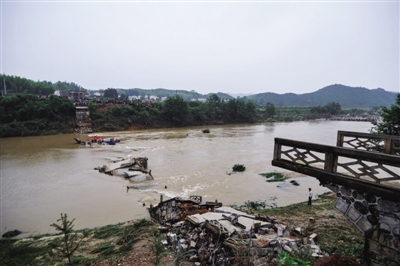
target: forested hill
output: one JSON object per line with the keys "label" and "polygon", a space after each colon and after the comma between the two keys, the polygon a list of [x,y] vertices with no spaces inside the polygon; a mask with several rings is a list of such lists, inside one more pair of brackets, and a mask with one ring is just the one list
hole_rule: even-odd
{"label": "forested hill", "polygon": [[369,108],[383,106],[389,106],[395,103],[396,97],[396,93],[386,91],[380,88],[371,90],[360,87],[351,87],[343,85],[335,84],[323,88],[315,92],[302,94],[287,93],[283,94],[271,93],[263,93],[247,96],[247,98],[253,100],[257,103],[255,104],[264,105],[269,102],[277,106],[316,106],[320,105],[322,106],[332,102],[338,102],[342,107],[361,108]]}

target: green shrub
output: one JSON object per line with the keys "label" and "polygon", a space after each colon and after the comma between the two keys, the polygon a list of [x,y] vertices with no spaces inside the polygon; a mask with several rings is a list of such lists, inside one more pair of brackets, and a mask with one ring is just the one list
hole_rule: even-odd
{"label": "green shrub", "polygon": [[267,204],[263,201],[251,201],[249,200],[243,203],[245,204],[240,207],[244,207],[250,210],[258,210],[262,208],[263,209],[265,209],[266,205]]}
{"label": "green shrub", "polygon": [[276,265],[279,266],[284,266],[282,265],[289,266],[298,265],[298,264],[290,254],[286,252],[282,252],[278,254],[278,260]]}
{"label": "green shrub", "polygon": [[241,172],[245,171],[246,167],[244,165],[240,164],[236,164],[232,167],[233,171],[237,172]]}
{"label": "green shrub", "polygon": [[68,258],[69,265],[72,265],[71,257],[75,251],[76,251],[84,237],[79,237],[77,233],[73,233],[73,227],[74,227],[73,223],[75,219],[68,220],[67,214],[61,214],[61,218],[56,221],[61,223],[59,224],[54,223],[49,226],[53,226],[56,230],[61,232],[62,234],[61,238],[56,238],[49,244],[52,248],[57,250],[61,252],[64,256]]}
{"label": "green shrub", "polygon": [[[268,172],[266,173],[261,173],[260,175],[265,177],[269,180],[266,181],[269,182],[281,182],[287,179],[288,179],[288,177],[281,173],[275,172]],[[274,177],[273,179],[269,179],[267,178]]]}
{"label": "green shrub", "polygon": [[310,265],[315,261],[315,257],[312,256],[312,251],[310,247],[305,247],[294,250],[294,257],[300,264],[306,266],[306,265]]}

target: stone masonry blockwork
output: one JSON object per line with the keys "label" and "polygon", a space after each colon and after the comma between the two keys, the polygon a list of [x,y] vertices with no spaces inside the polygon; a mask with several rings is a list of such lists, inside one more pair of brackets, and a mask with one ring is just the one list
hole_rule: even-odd
{"label": "stone masonry blockwork", "polygon": [[337,194],[337,198],[334,207],[343,214],[364,233],[366,239],[365,244],[366,257],[371,261],[371,265],[400,265],[400,202],[395,202],[384,199],[380,197],[344,187],[336,184],[329,183],[323,185]]}

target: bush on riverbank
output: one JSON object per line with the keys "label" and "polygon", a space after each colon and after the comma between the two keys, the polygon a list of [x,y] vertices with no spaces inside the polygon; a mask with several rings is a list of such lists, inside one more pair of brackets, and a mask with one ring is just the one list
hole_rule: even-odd
{"label": "bush on riverbank", "polygon": [[10,96],[0,96],[0,119],[2,122],[0,126],[1,137],[27,136],[44,135],[48,135],[62,133],[72,133],[75,125],[75,109],[73,101],[65,98],[60,98],[54,95],[50,95],[49,98],[40,98],[36,95],[24,94],[18,94]]}
{"label": "bush on riverbank", "polygon": [[75,123],[74,119],[71,118],[63,123],[56,121],[50,121],[45,119],[24,121],[15,121],[8,123],[0,124],[0,137],[4,138],[5,137],[12,137],[31,136],[52,135],[56,135],[61,133],[65,134],[66,133],[72,133]]}

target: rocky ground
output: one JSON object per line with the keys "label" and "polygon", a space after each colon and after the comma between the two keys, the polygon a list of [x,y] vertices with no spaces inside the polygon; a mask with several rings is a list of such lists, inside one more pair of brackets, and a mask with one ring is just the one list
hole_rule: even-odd
{"label": "rocky ground", "polygon": [[[363,239],[361,233],[344,217],[333,208],[333,201],[335,197],[334,193],[329,193],[314,201],[312,206],[308,206],[304,203],[281,208],[272,209],[261,212],[270,216],[273,215],[282,223],[291,228],[301,228],[307,232],[304,234],[317,234],[316,242],[328,252],[331,256],[320,258],[315,260],[312,265],[317,266],[333,266],[338,265],[345,266],[362,265],[363,261],[359,257],[361,256]],[[152,242],[148,239],[145,239],[135,244],[133,251],[115,262],[120,265],[144,265],[142,266],[153,265],[151,261],[155,256],[148,250]],[[99,261],[93,265],[113,265],[108,261]],[[276,260],[270,260],[267,265],[277,265]],[[172,256],[169,256],[165,261],[172,260]]]}
{"label": "rocky ground", "polygon": [[[363,237],[360,231],[338,212],[333,207],[334,201],[336,197],[334,193],[329,193],[314,201],[312,206],[307,206],[306,202],[279,208],[276,208],[260,211],[264,214],[275,217],[280,222],[291,228],[301,227],[308,235],[316,234],[315,241],[329,256],[314,261],[312,265],[322,266],[327,265],[360,265],[363,246]],[[84,239],[79,248],[74,254],[73,261],[76,265],[94,265],[98,266],[107,265],[130,265],[145,266],[154,265],[155,251],[150,249],[154,244],[155,235],[159,232],[158,225],[146,220],[139,220],[93,229],[81,234]],[[68,265],[67,260],[48,246],[49,242],[54,241],[55,236],[35,236],[27,239],[4,239],[0,240],[1,260],[0,265]],[[166,265],[170,265],[174,254],[170,252],[162,258]],[[264,265],[276,265],[276,260]],[[315,222],[310,222],[311,216]],[[192,262],[185,265],[194,265]],[[241,263],[236,265],[245,265]]]}

